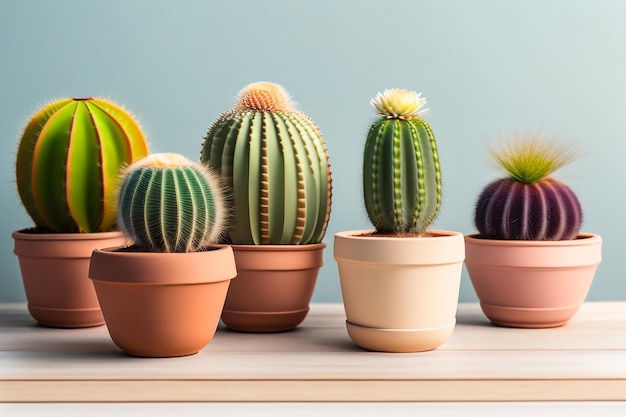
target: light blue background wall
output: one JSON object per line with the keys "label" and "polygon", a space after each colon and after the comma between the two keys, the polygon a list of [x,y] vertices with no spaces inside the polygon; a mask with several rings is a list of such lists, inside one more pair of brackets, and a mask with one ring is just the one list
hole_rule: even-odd
{"label": "light blue background wall", "polygon": [[[17,301],[25,299],[10,232],[32,225],[19,203],[14,187],[13,166],[17,139],[28,115],[49,99],[70,96],[103,96],[119,101],[139,116],[151,143],[151,152],[174,151],[198,160],[203,136],[213,120],[231,105],[238,90],[252,81],[266,80],[281,83],[318,124],[328,145],[334,179],[334,205],[326,240],[329,245],[314,297],[314,301],[340,301],[341,297],[332,250],[332,236],[336,231],[369,227],[361,201],[360,168],[364,136],[374,116],[368,100],[384,88],[405,88],[421,91],[430,103],[427,117],[439,141],[444,179],[444,203],[434,227],[470,233],[474,231],[471,220],[474,201],[481,188],[498,174],[490,164],[485,147],[514,134],[542,130],[545,134],[580,144],[585,156],[558,174],[577,192],[586,210],[584,229],[604,236],[603,259],[588,299],[593,300],[626,300],[626,251],[620,238],[626,230],[626,192],[624,166],[626,138],[626,2],[618,0],[505,1],[501,0],[433,1],[406,0],[144,1],[4,1],[0,2],[0,254],[0,301]],[[464,271],[460,301],[476,300]]]}

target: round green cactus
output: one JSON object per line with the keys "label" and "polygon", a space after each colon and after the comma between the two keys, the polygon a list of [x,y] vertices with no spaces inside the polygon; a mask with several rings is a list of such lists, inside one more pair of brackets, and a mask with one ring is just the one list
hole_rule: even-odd
{"label": "round green cactus", "polygon": [[226,214],[219,179],[204,166],[193,162],[178,154],[154,154],[136,162],[124,170],[118,198],[118,224],[123,233],[131,239],[135,244],[156,252],[196,252],[208,244],[217,242],[223,230]]}
{"label": "round green cactus", "polygon": [[240,92],[237,104],[218,118],[209,129],[202,148],[201,162],[221,173],[223,183],[234,207],[234,219],[228,231],[230,242],[236,244],[301,244],[318,243],[323,239],[329,219],[331,203],[331,174],[325,145],[317,127],[310,118],[296,110],[287,92],[279,85],[261,82],[249,85]]}
{"label": "round green cactus", "polygon": [[381,117],[372,126],[368,133],[364,153],[363,176],[364,199],[368,215],[378,233],[409,234],[422,235],[438,214],[442,193],[440,164],[434,135],[428,123],[421,119],[424,110],[420,110],[426,101],[413,91],[394,89],[379,93],[371,102]]}
{"label": "round green cactus", "polygon": [[50,103],[37,111],[28,123],[23,133],[19,144],[16,162],[16,182],[21,201],[36,225],[43,230],[66,233],[112,231],[115,227],[115,187],[120,167],[148,155],[147,142],[138,124],[129,113],[111,102],[96,98],[76,99],[69,98]]}

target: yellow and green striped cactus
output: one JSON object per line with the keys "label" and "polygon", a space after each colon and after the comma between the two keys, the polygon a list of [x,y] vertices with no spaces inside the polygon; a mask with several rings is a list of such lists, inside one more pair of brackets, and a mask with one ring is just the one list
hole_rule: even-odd
{"label": "yellow and green striped cactus", "polygon": [[128,112],[112,102],[96,98],[75,99],[67,98],[50,103],[37,111],[28,123],[20,139],[16,162],[16,182],[21,201],[38,228],[48,231],[68,233],[83,232],[89,233],[114,230],[116,213],[115,192],[120,166],[130,163],[148,154],[147,143],[139,125]]}
{"label": "yellow and green striped cactus", "polygon": [[364,200],[368,215],[378,233],[384,233],[422,235],[437,215],[441,202],[442,190],[440,164],[434,135],[428,123],[421,118],[422,108],[426,101],[417,92],[398,89],[392,89],[378,94],[371,102],[381,117],[370,128],[365,145],[363,171]]}
{"label": "yellow and green striped cactus", "polygon": [[231,244],[307,244],[320,242],[324,236],[329,218],[331,203],[331,173],[325,144],[317,127],[309,117],[297,111],[287,92],[277,84],[262,82],[249,85],[240,92],[238,101],[234,107],[220,116],[209,129],[203,145],[201,161],[220,173],[233,207],[233,220],[228,232]]}
{"label": "yellow and green striped cactus", "polygon": [[203,165],[176,154],[153,154],[134,163],[122,172],[123,181],[120,188],[118,200],[118,223],[120,228],[135,244],[156,252],[171,252],[175,253],[194,252],[202,249],[206,244],[217,243],[222,232],[227,218],[219,179]]}

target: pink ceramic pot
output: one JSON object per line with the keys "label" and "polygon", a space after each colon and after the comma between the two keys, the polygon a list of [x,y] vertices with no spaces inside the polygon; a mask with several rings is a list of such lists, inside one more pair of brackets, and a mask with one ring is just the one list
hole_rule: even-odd
{"label": "pink ceramic pot", "polygon": [[484,239],[477,235],[465,235],[466,253],[465,263],[484,314],[493,322],[502,326],[531,328],[554,327],[563,325],[571,319],[585,300],[601,257],[601,236],[581,232],[575,240],[555,241],[525,241]]}

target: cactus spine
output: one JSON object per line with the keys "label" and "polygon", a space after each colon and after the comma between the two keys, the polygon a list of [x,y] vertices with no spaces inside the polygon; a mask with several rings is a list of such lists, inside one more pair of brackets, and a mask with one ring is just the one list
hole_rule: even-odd
{"label": "cactus spine", "polygon": [[230,242],[236,244],[307,244],[320,242],[324,236],[329,218],[331,203],[331,174],[325,145],[317,127],[309,117],[297,111],[287,92],[277,84],[261,82],[248,85],[239,94],[238,101],[234,107],[220,116],[208,130],[202,149],[201,162],[218,171],[234,208],[234,220],[228,232]]}
{"label": "cactus spine", "polygon": [[138,124],[129,113],[111,102],[96,98],[78,99],[67,98],[48,104],[35,113],[27,125],[20,140],[16,162],[16,176],[18,192],[24,206],[38,228],[64,233],[112,231],[115,226],[115,186],[119,169],[124,164],[128,164],[148,154],[147,144]]}
{"label": "cactus spine", "polygon": [[123,173],[123,179],[118,198],[118,223],[122,231],[137,244],[156,252],[192,252],[200,250],[205,245],[216,242],[222,232],[226,216],[219,180],[204,166],[193,162],[177,154],[153,154],[129,166]]}
{"label": "cactus spine", "polygon": [[385,233],[422,235],[438,214],[442,193],[440,164],[434,135],[428,123],[420,117],[425,111],[420,109],[427,102],[414,91],[395,89],[379,93],[371,102],[381,117],[370,128],[365,145],[363,169],[363,184],[365,205],[369,217],[378,233]]}
{"label": "cactus spine", "polygon": [[583,215],[580,203],[574,192],[565,184],[549,176],[553,172],[570,161],[574,155],[566,148],[548,142],[543,143],[535,139],[524,139],[513,143],[499,152],[494,152],[495,159],[508,172],[509,177],[495,180],[486,186],[479,196],[475,211],[475,224],[481,235],[487,238],[507,240],[569,240],[575,238],[581,227]]}

